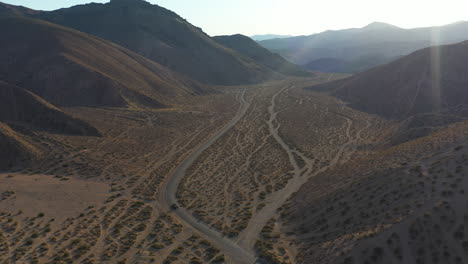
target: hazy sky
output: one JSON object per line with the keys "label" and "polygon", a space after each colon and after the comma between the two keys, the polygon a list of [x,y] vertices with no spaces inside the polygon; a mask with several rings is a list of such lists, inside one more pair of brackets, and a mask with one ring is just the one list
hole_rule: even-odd
{"label": "hazy sky", "polygon": [[[330,29],[339,29],[355,27],[361,27],[375,21],[385,22],[406,28],[448,24],[454,22],[462,20],[468,20],[468,0],[330,0],[194,0],[150,0],[149,2],[163,6],[179,14],[193,24],[201,28],[210,35],[217,35],[241,33],[247,35],[272,33],[277,34],[300,35],[307,35]],[[7,3],[26,6],[34,9],[51,10],[83,3],[94,2],[105,3],[109,0],[0,0]]]}

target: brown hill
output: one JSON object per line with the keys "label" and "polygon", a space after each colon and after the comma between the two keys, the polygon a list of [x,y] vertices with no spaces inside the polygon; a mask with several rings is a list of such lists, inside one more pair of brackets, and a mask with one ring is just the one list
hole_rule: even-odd
{"label": "brown hill", "polygon": [[39,155],[40,151],[26,140],[24,137],[14,131],[7,125],[1,122],[0,123],[0,170],[8,169],[17,164],[33,159]]}
{"label": "brown hill", "polygon": [[224,46],[234,50],[247,57],[275,71],[286,75],[299,76],[310,76],[312,73],[307,72],[296,65],[286,60],[278,54],[273,53],[259,45],[259,44],[250,38],[244,35],[236,34],[238,35],[226,36],[219,36],[213,37],[213,41],[214,40]]}
{"label": "brown hill", "polygon": [[203,93],[208,90],[204,87],[132,52],[107,41],[82,33],[43,21],[16,17],[0,18],[0,30],[4,41],[0,41],[0,76],[9,83],[14,84],[29,90],[57,106],[121,107],[133,106],[138,107],[162,107],[175,101],[177,97]]}
{"label": "brown hill", "polygon": [[199,81],[214,84],[233,84],[254,83],[280,76],[277,73],[215,42],[199,28],[194,26],[173,12],[159,6],[140,0],[113,0],[109,3],[81,5],[49,12],[42,12],[34,17],[79,30],[114,42],[168,67],[175,71],[185,74]]}
{"label": "brown hill", "polygon": [[72,117],[47,102],[31,92],[15,86],[9,85],[0,80],[0,122],[30,127],[35,130],[39,129],[45,131],[81,135],[87,135],[96,136],[100,134],[95,128],[80,120]]}
{"label": "brown hill", "polygon": [[351,106],[364,111],[381,115],[388,118],[405,118],[412,115],[422,113],[435,113],[456,111],[454,108],[468,105],[468,76],[465,72],[468,72],[468,41],[457,44],[427,48],[413,53],[389,64],[377,67],[366,72],[341,80],[315,87],[332,91],[333,94],[349,102]]}

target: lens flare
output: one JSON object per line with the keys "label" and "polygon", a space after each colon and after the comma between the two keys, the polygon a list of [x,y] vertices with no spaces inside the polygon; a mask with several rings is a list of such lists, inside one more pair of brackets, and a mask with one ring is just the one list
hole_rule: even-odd
{"label": "lens flare", "polygon": [[442,75],[441,68],[441,48],[440,28],[432,28],[431,44],[431,48],[430,67],[432,95],[431,97],[433,101],[433,112],[440,112],[441,108],[441,73]]}

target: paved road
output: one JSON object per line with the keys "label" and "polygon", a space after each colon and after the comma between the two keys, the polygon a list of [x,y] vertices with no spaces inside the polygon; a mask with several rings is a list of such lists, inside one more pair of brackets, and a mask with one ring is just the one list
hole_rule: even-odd
{"label": "paved road", "polygon": [[[180,163],[161,190],[160,199],[161,203],[169,209],[171,205],[177,202],[176,193],[179,184],[185,175],[187,170],[197,159],[200,155],[233,127],[236,125],[239,120],[243,117],[250,105],[248,101],[245,100],[245,90],[237,97],[240,102],[240,106],[238,111],[232,120],[213,136],[194,150],[187,158]],[[192,216],[193,215],[182,207],[174,212],[181,221],[199,232],[215,246],[222,250],[226,257],[236,264],[253,264],[256,260],[254,254],[242,248],[231,240],[224,237],[218,232],[212,229]]]}

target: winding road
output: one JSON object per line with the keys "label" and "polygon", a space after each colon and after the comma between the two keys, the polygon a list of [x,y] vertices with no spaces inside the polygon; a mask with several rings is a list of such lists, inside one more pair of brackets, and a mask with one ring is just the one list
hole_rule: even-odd
{"label": "winding road", "polygon": [[[178,186],[181,181],[190,167],[206,149],[210,147],[227,132],[237,124],[239,120],[243,117],[251,104],[245,99],[246,90],[243,90],[238,97],[240,104],[239,108],[233,119],[214,135],[209,139],[198,147],[178,165],[173,174],[169,177],[161,188],[160,197],[160,202],[169,210],[172,204],[177,203],[176,195]],[[183,208],[179,208],[173,212],[179,219],[199,232],[204,238],[208,240],[222,251],[229,260],[237,264],[252,264],[256,262],[255,254],[239,246],[233,241],[224,237],[219,233],[203,223],[199,222],[190,212]]]}

